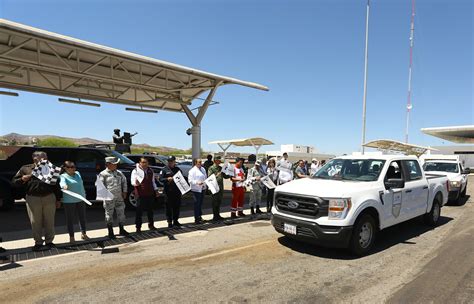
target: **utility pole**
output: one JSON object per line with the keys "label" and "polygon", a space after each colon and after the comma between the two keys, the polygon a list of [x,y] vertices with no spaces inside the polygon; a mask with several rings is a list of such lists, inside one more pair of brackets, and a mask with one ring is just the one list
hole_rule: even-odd
{"label": "utility pole", "polygon": [[412,86],[411,88],[412,76],[413,55],[414,37],[414,29],[415,7],[415,0],[412,0],[412,11],[411,15],[410,36],[410,49],[409,64],[408,87],[407,106],[406,119],[405,142],[408,143],[409,126],[410,112],[412,108],[411,96]]}
{"label": "utility pole", "polygon": [[365,145],[366,129],[366,110],[367,88],[367,84],[368,62],[368,48],[369,22],[370,4],[370,0],[367,0],[366,19],[366,26],[365,49],[365,55],[364,78],[364,83],[363,102],[362,125],[362,143],[361,141],[362,154],[364,154],[365,150],[364,143]]}

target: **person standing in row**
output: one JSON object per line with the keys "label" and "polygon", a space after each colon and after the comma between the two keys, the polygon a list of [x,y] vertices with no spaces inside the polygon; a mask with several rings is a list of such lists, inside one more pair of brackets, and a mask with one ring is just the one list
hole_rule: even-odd
{"label": "person standing in row", "polygon": [[[53,242],[55,235],[55,215],[56,209],[60,207],[60,202],[62,195],[59,184],[59,172],[56,174],[52,164],[48,161],[47,153],[41,151],[37,151],[32,154],[33,164],[23,165],[13,178],[13,184],[23,187],[26,192],[26,206],[32,229],[33,236],[35,243],[33,250],[37,251],[49,249],[55,246]],[[52,170],[48,171],[51,173],[50,178],[39,178],[32,173],[42,166],[47,166]],[[42,246],[45,241],[46,247]],[[43,238],[43,229],[44,231],[44,241]]]}
{"label": "person standing in row", "polygon": [[207,160],[204,162],[203,166],[206,171],[207,173],[207,171],[214,163],[212,159],[213,159],[213,156],[209,154],[208,156],[207,154]]}
{"label": "person standing in row", "polygon": [[113,216],[115,210],[116,211],[119,224],[119,234],[123,236],[128,236],[129,234],[124,227],[126,218],[125,215],[125,204],[124,200],[126,199],[128,193],[126,176],[122,172],[117,169],[119,159],[115,157],[105,157],[106,169],[99,173],[99,178],[107,190],[111,192],[114,198],[111,200],[105,200],[103,206],[105,210],[105,218],[108,230],[108,237],[112,239],[116,239],[113,229]]}
{"label": "person standing in row", "polygon": [[318,160],[315,158],[313,158],[312,161],[310,169],[310,175],[313,176],[319,169],[320,168]]}
{"label": "person standing in row", "polygon": [[166,215],[169,229],[174,226],[180,227],[179,219],[181,203],[181,197],[182,195],[179,189],[173,180],[173,176],[177,173],[181,171],[176,165],[176,159],[173,155],[168,158],[168,165],[163,168],[160,177],[160,181],[164,186],[164,190],[167,196],[166,203]]}
{"label": "person standing in row", "polygon": [[232,191],[231,214],[231,218],[236,218],[238,213],[239,216],[245,216],[243,209],[245,197],[245,189],[244,185],[245,175],[243,168],[242,168],[244,160],[241,158],[237,158],[236,163],[234,167],[234,177],[231,178],[232,184]]}
{"label": "person standing in row", "polygon": [[155,200],[155,198],[159,196],[158,188],[155,181],[155,175],[153,171],[149,166],[148,160],[144,157],[141,157],[139,162],[131,174],[131,183],[134,187],[134,192],[137,198],[135,224],[137,233],[141,233],[143,209],[147,212],[148,226],[149,230],[156,230],[154,223],[153,207]]}
{"label": "person standing in row", "polygon": [[295,179],[307,178],[308,177],[308,173],[307,168],[303,160],[299,160],[298,165],[295,170]]}
{"label": "person standing in row", "polygon": [[[66,217],[66,223],[70,239],[70,243],[75,243],[74,230],[74,226],[76,219],[76,215],[79,219],[79,223],[81,232],[81,240],[90,240],[86,233],[86,203],[64,192],[62,200]],[[65,161],[63,165],[64,172],[60,178],[60,186],[62,189],[71,191],[86,198],[86,194],[82,178],[80,174],[76,169],[75,163],[71,161]]]}
{"label": "person standing in row", "polygon": [[260,209],[263,185],[260,181],[262,174],[260,169],[261,163],[258,159],[254,166],[249,170],[247,179],[252,180],[252,189],[250,193],[250,199],[249,203],[251,211],[251,214],[258,214],[262,213]]}
{"label": "person standing in row", "polygon": [[[274,159],[270,159],[267,164],[268,165],[267,170],[267,175],[276,186],[278,179],[278,172],[276,169],[276,164]],[[266,203],[267,201],[267,212],[270,212],[273,204],[274,194],[275,189],[268,189],[267,192]]]}
{"label": "person standing in row", "polygon": [[199,224],[203,221],[202,216],[202,205],[204,197],[206,186],[205,181],[207,178],[206,170],[202,165],[202,159],[194,159],[193,164],[194,164],[193,168],[189,171],[188,176],[188,180],[190,184],[193,195],[194,201],[194,210],[195,224]]}
{"label": "person standing in row", "polygon": [[279,172],[279,175],[278,184],[283,184],[292,180],[293,179],[292,164],[288,159],[288,155],[285,151],[285,153],[283,153],[283,158],[278,162],[277,167],[276,167]]}
{"label": "person standing in row", "polygon": [[214,163],[208,170],[208,176],[215,175],[219,188],[219,192],[212,194],[213,221],[217,221],[222,219],[224,218],[220,216],[220,208],[222,201],[223,197],[224,185],[223,181],[224,177],[222,172],[222,168],[220,165],[222,160],[220,156],[216,156],[215,159]]}

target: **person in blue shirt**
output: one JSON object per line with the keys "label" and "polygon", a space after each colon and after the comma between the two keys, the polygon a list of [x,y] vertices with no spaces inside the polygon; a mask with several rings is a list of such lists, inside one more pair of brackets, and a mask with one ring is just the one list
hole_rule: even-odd
{"label": "person in blue shirt", "polygon": [[[74,230],[74,223],[76,215],[78,215],[81,232],[81,240],[90,240],[86,233],[86,207],[84,202],[64,192],[62,200],[65,212],[67,227],[70,238],[70,243],[75,243]],[[64,172],[60,177],[60,185],[61,189],[65,189],[78,194],[84,197],[86,196],[84,185],[80,173],[76,171],[76,167],[73,161],[66,161],[63,166]]]}

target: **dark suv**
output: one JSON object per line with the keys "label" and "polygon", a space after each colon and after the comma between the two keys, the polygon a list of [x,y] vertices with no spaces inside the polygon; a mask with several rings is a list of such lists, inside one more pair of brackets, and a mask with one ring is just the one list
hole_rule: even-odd
{"label": "dark suv", "polygon": [[[85,187],[87,199],[94,201],[96,197],[95,181],[98,173],[105,169],[105,157],[112,156],[116,157],[120,159],[118,169],[123,172],[129,182],[131,173],[135,166],[134,162],[121,154],[115,151],[108,149],[102,149],[83,147],[74,148],[64,147],[22,147],[0,146],[0,155],[7,156],[6,159],[0,160],[0,209],[8,209],[12,207],[15,199],[19,199],[23,198],[25,194],[22,188],[14,186],[11,181],[14,176],[21,166],[32,163],[32,152],[40,150],[46,152],[50,161],[55,165],[60,166],[67,160],[74,161],[78,170],[81,174]],[[130,207],[136,207],[136,199],[129,183],[129,196],[126,202]],[[161,172],[160,168],[153,166],[149,166],[154,170],[157,175]]]}

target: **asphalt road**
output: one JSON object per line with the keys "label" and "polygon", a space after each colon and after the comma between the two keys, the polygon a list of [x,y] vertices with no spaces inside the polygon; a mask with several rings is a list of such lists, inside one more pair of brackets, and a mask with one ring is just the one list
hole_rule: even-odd
{"label": "asphalt road", "polygon": [[[1,303],[23,302],[54,303],[83,302],[134,302],[197,303],[204,302],[321,303],[474,303],[474,202],[470,197],[464,206],[447,206],[442,209],[441,224],[434,229],[428,228],[417,219],[390,228],[380,233],[374,253],[362,258],[355,258],[344,250],[330,249],[294,242],[276,233],[268,221],[239,224],[177,235],[175,240],[159,238],[121,246],[118,253],[105,254],[92,250],[66,255],[22,262],[20,267],[12,269],[0,265]],[[474,178],[470,177],[469,194],[474,194]]]}

